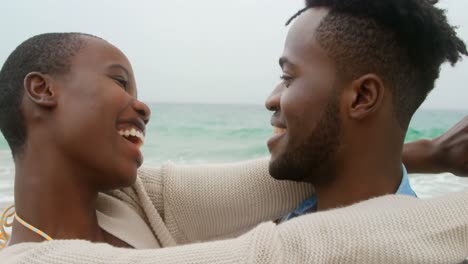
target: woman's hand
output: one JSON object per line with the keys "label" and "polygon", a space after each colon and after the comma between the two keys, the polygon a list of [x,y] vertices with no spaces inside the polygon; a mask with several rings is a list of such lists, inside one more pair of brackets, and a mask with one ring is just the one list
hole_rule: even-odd
{"label": "woman's hand", "polygon": [[439,166],[441,171],[450,172],[456,175],[461,176],[468,177],[468,116],[465,116],[462,120],[439,137],[432,140],[433,148],[434,148],[433,153],[434,162]]}
{"label": "woman's hand", "polygon": [[410,173],[438,173],[449,172],[459,176],[468,177],[468,116],[465,116],[462,120],[455,125],[442,135],[432,140],[419,140],[405,144],[403,151],[403,162]]}

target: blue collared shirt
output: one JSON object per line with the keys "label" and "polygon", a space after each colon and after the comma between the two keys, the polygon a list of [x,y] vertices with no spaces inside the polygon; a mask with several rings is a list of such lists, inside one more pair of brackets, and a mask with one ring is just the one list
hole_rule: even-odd
{"label": "blue collared shirt", "polygon": [[[314,195],[307,199],[292,212],[287,215],[280,220],[280,222],[283,222],[304,214],[316,212],[317,208],[317,199],[316,195]],[[399,187],[395,194],[402,195],[407,195],[417,197],[416,193],[413,190],[410,184],[408,174],[405,166],[402,163],[402,179]]]}

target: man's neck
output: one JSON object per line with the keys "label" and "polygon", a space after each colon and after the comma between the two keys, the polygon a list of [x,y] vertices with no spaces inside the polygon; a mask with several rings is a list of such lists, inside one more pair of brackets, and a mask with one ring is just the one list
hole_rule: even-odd
{"label": "man's neck", "polygon": [[402,177],[402,173],[401,162],[397,161],[392,163],[377,165],[370,160],[361,166],[355,165],[350,168],[343,167],[340,173],[336,175],[335,181],[329,184],[316,186],[317,202],[317,210],[321,211],[338,207],[346,206],[375,197],[395,193],[400,185]]}
{"label": "man's neck", "polygon": [[[316,189],[318,204],[318,210],[325,210],[337,207],[350,205],[354,203],[369,199],[375,197],[395,193],[400,185],[402,177],[401,157],[404,134],[398,131],[392,133],[390,127],[387,129],[383,125],[366,128],[368,130],[354,131],[354,134],[348,134],[344,137],[345,143],[340,151],[340,156],[335,166],[334,170],[333,181],[327,184],[316,185]],[[361,135],[367,135],[365,138]],[[385,134],[385,138],[381,137]]]}

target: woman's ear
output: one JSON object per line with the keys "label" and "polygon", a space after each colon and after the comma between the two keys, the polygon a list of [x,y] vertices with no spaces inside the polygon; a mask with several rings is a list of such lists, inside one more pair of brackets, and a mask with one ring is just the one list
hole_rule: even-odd
{"label": "woman's ear", "polygon": [[49,108],[54,108],[57,104],[57,94],[54,87],[54,84],[50,75],[44,74],[37,72],[32,72],[27,74],[24,80],[25,95],[33,102],[37,105],[42,107]]}
{"label": "woman's ear", "polygon": [[362,119],[368,116],[380,108],[383,102],[384,95],[385,89],[383,82],[377,75],[373,74],[366,74],[358,79],[353,81],[351,85],[351,91],[349,95],[349,104],[348,113],[351,118],[356,119]]}

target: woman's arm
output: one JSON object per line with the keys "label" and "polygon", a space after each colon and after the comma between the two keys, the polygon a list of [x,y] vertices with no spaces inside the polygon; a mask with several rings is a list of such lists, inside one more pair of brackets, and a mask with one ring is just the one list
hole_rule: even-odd
{"label": "woman's arm", "polygon": [[449,172],[459,176],[468,176],[468,116],[467,116],[442,135],[432,140],[419,140],[405,144],[403,152],[403,161],[410,173],[436,173]]}
{"label": "woman's arm", "polygon": [[39,264],[80,263],[93,264],[103,263],[114,264],[139,263],[144,264],[157,263],[161,264],[206,263],[260,263],[264,264],[279,263],[461,263],[468,254],[468,211],[465,207],[468,203],[468,193],[460,193],[430,200],[425,200],[395,195],[377,198],[344,208],[302,216],[280,225],[275,225],[271,222],[262,224],[246,234],[234,239],[161,249],[147,250],[118,249],[105,244],[96,244],[79,240],[71,241],[60,240],[40,243],[26,243],[8,247],[0,252],[0,259],[4,264],[22,263]]}
{"label": "woman's arm", "polygon": [[167,164],[158,169],[143,168],[140,172],[140,177],[149,196],[177,243],[189,243],[236,236],[244,233],[264,221],[272,220],[284,215],[313,193],[312,185],[303,183],[301,184],[283,181],[276,181],[268,174],[268,158],[228,164],[183,166],[171,164]]}

